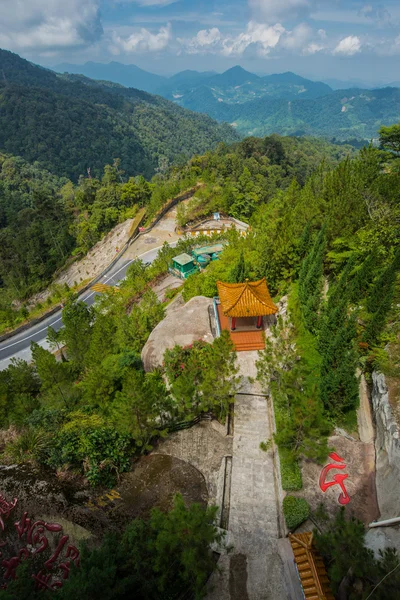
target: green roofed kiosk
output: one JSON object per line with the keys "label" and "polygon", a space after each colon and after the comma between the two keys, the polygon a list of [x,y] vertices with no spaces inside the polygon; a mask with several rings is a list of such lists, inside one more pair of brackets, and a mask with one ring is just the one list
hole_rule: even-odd
{"label": "green roofed kiosk", "polygon": [[198,268],[195,264],[195,259],[187,253],[182,253],[172,259],[172,265],[169,270],[172,274],[176,275],[182,279],[186,279],[190,275],[198,271]]}

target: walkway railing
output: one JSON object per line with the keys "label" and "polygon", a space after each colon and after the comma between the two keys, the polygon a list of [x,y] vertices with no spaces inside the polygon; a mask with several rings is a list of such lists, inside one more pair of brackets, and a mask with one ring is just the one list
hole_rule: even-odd
{"label": "walkway railing", "polygon": [[221,329],[218,312],[218,308],[217,307],[220,303],[219,298],[214,296],[213,301],[213,307],[215,319],[217,337],[221,337]]}

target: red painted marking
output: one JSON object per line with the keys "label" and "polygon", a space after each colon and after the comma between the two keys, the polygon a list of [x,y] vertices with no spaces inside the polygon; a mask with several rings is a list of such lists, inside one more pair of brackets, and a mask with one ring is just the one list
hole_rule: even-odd
{"label": "red painted marking", "polygon": [[346,468],[347,465],[344,463],[344,459],[334,452],[333,452],[328,455],[335,463],[326,465],[322,470],[320,475],[319,482],[320,489],[325,493],[327,489],[335,485],[339,485],[342,490],[338,497],[338,502],[342,505],[347,505],[350,501],[350,497],[345,487],[344,482],[348,477],[348,474],[346,473],[337,474],[333,475],[332,481],[326,482],[327,476],[330,470],[334,469],[338,469],[342,470]]}
{"label": "red painted marking", "polygon": [[[16,570],[21,561],[43,552],[47,549],[56,546],[56,549],[37,574],[32,575],[38,590],[54,590],[62,587],[63,581],[68,578],[72,562],[79,567],[80,559],[79,551],[74,545],[70,544],[68,535],[62,535],[63,529],[59,523],[49,523],[42,520],[33,521],[25,511],[20,521],[14,523],[19,540],[26,536],[26,546],[20,549],[17,555],[7,558],[3,558],[3,549],[7,546],[7,542],[0,541],[0,568],[3,567],[2,578],[7,581],[16,578]],[[15,507],[17,499],[7,502],[0,493],[0,533],[5,530],[5,520],[9,518],[11,512]],[[50,544],[50,537],[61,532],[61,537]],[[6,589],[8,584],[4,582],[0,589]]]}

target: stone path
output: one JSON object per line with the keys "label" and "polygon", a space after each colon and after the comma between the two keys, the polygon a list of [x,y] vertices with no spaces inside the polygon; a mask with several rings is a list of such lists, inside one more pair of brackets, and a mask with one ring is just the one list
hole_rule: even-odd
{"label": "stone path", "polygon": [[[260,393],[258,386],[249,382],[246,376],[243,380],[241,392],[236,396],[235,409],[229,521],[228,527],[229,537],[228,542],[234,546],[232,553],[221,557],[220,564],[223,570],[222,575],[216,575],[211,578],[207,600],[288,600],[283,575],[283,565],[278,551],[279,519],[276,483],[272,451],[265,452],[260,449],[260,442],[271,438],[270,410],[265,397],[254,394]],[[242,374],[254,377],[254,364],[257,357],[257,352],[242,352],[238,359]]]}

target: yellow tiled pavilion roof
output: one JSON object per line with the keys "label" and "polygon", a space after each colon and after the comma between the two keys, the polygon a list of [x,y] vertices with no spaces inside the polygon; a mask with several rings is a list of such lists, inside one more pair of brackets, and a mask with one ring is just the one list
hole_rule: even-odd
{"label": "yellow tiled pavilion roof", "polygon": [[322,558],[316,553],[313,547],[313,534],[309,532],[297,534],[290,534],[289,537],[302,586],[306,600],[335,600],[331,591],[328,578]]}
{"label": "yellow tiled pavilion roof", "polygon": [[235,284],[218,281],[217,286],[221,305],[223,313],[229,317],[242,317],[261,316],[274,314],[278,312],[278,308],[273,302],[269,293],[265,278],[255,282],[247,282]]}

